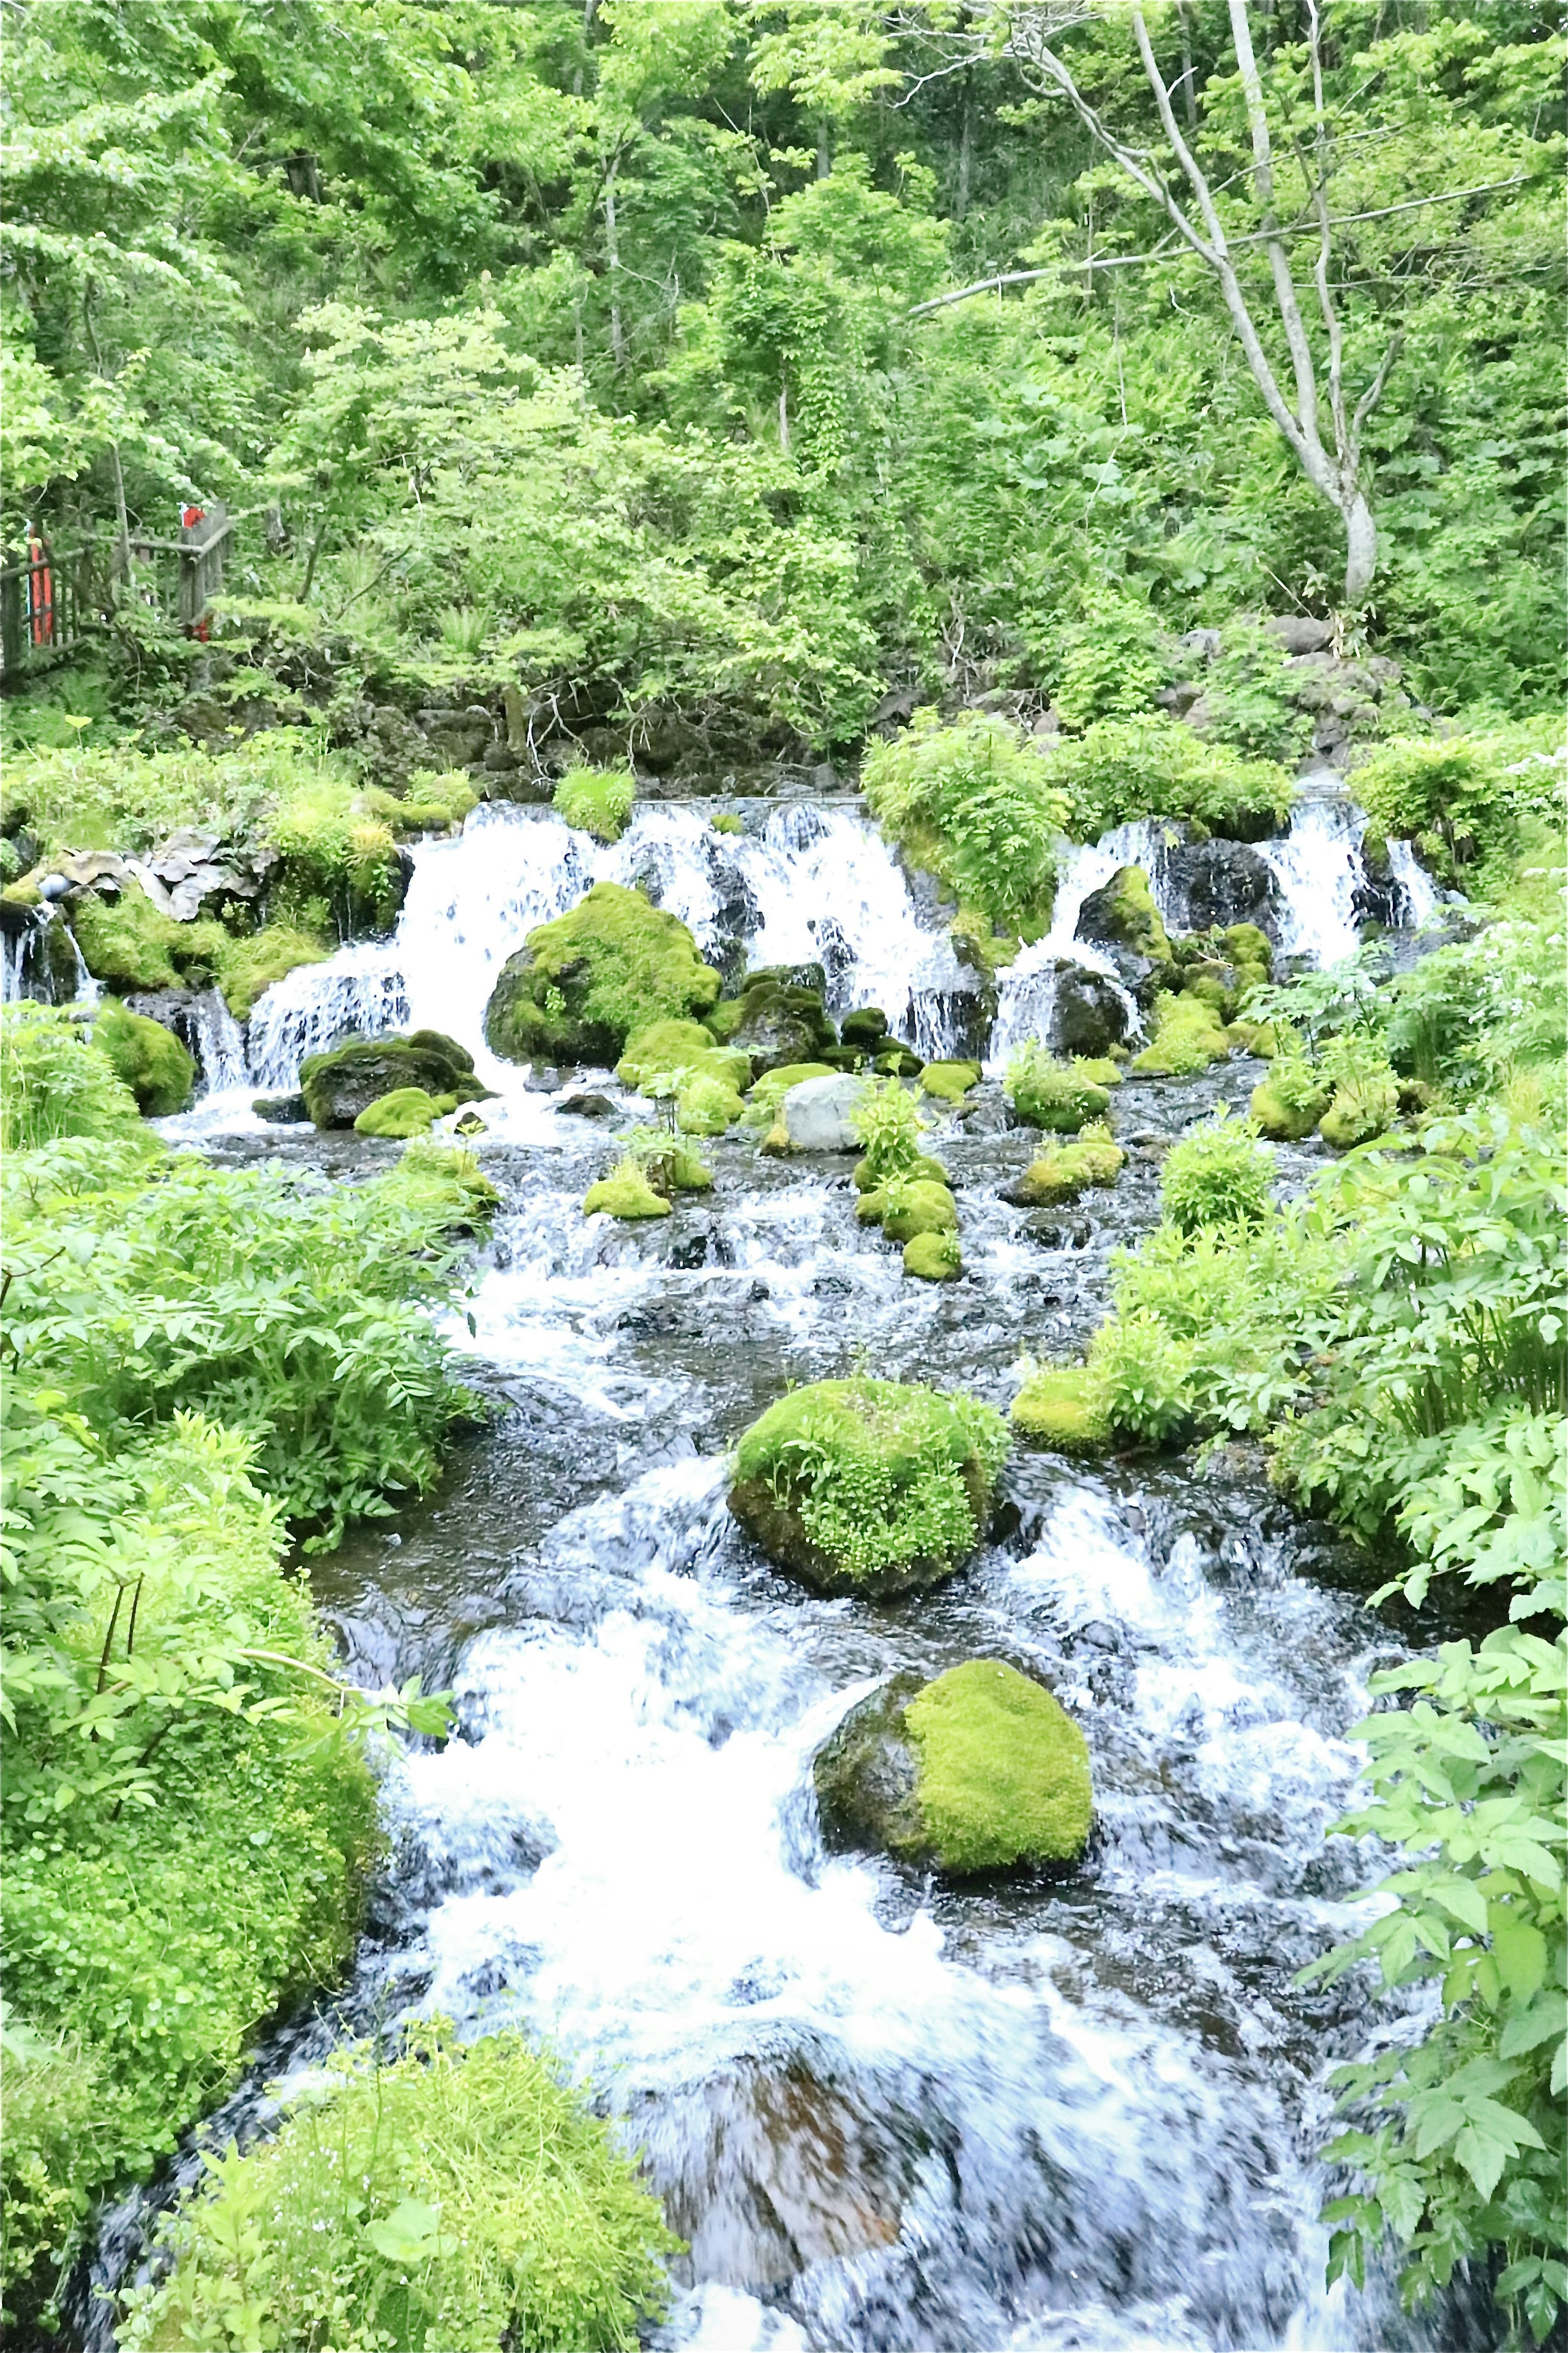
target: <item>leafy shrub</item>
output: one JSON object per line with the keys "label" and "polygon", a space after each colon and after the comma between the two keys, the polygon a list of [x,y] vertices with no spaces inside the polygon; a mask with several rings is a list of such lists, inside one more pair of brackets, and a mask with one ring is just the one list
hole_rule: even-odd
{"label": "leafy shrub", "polygon": [[868,746],[860,778],[870,807],[887,831],[919,862],[949,884],[962,903],[995,931],[1025,937],[1038,937],[1048,922],[1056,875],[1053,842],[1063,828],[1068,804],[1051,789],[1046,761],[1019,730],[997,717],[974,713],[945,725],[932,709],[918,711],[904,734]]}
{"label": "leafy shrub", "polygon": [[1219,1105],[1210,1119],[1193,1130],[1169,1151],[1162,1169],[1161,1196],[1163,1217],[1179,1231],[1189,1235],[1200,1228],[1261,1224],[1268,1208],[1275,1158],[1269,1147],[1259,1141],[1250,1124],[1231,1119],[1226,1106]]}
{"label": "leafy shrub", "polygon": [[348,2353],[489,2353],[504,2339],[551,2353],[633,2353],[644,2328],[663,2316],[668,2294],[662,2259],[678,2249],[654,2200],[584,2102],[518,2034],[500,2033],[461,2046],[440,2021],[409,2030],[403,2056],[381,2065],[369,2047],[338,2055],[328,2083],[300,2098],[275,2140],[209,2163],[209,2177],[161,2226],[161,2242],[177,2259],[163,2284],[131,2292],[122,2346],[228,2341],[242,2313],[247,2340]]}
{"label": "leafy shrub", "polygon": [[1517,850],[1525,828],[1532,823],[1549,828],[1560,843],[1563,820],[1564,753],[1561,718],[1543,718],[1448,737],[1402,737],[1381,746],[1352,772],[1355,794],[1372,821],[1385,832],[1414,839],[1423,857],[1443,879],[1452,882],[1472,868]]}
{"label": "leafy shrub", "polygon": [[576,765],[568,768],[555,787],[552,805],[570,828],[587,831],[598,839],[612,844],[619,839],[634,805],[636,786],[632,772]]}
{"label": "leafy shrub", "polygon": [[1100,1119],[1110,1107],[1109,1091],[1088,1077],[1080,1066],[1058,1063],[1045,1047],[1031,1039],[1015,1050],[1009,1059],[1004,1081],[1005,1092],[1018,1117],[1030,1126],[1060,1133],[1076,1132],[1088,1122]]}
{"label": "leafy shrub", "polygon": [[1082,617],[1063,633],[1061,667],[1053,692],[1053,702],[1068,728],[1082,729],[1100,718],[1146,712],[1170,675],[1169,665],[1161,649],[1154,619],[1146,603],[1110,591],[1087,596]]}
{"label": "leafy shrub", "polygon": [[1114,826],[1149,816],[1197,820],[1221,834],[1243,821],[1248,827],[1282,820],[1294,790],[1286,770],[1271,762],[1248,760],[1218,744],[1205,741],[1182,722],[1152,712],[1141,718],[1100,718],[1079,737],[1063,735],[1052,741],[1045,760],[1047,788],[1065,800],[1075,839],[1092,839]]}
{"label": "leafy shrub", "polygon": [[282,881],[271,891],[272,904],[282,922],[308,933],[320,929],[320,911],[325,910],[340,936],[388,928],[401,898],[401,870],[390,827],[365,812],[360,795],[344,776],[328,771],[287,791],[269,818],[267,829],[283,858]]}
{"label": "leafy shrub", "polygon": [[179,827],[200,826],[228,839],[264,835],[266,815],[279,799],[331,780],[346,793],[353,786],[347,767],[321,752],[319,741],[299,729],[275,729],[253,734],[235,749],[216,754],[195,745],[153,753],[125,743],[14,754],[7,759],[0,803],[8,822],[23,817],[47,852],[91,849],[140,852],[152,849]]}
{"label": "leafy shrub", "polygon": [[8,1003],[0,1013],[0,1142],[6,1152],[25,1152],[63,1137],[127,1138],[140,1125],[137,1103],[101,1049],[90,1040],[87,1029],[61,1011],[24,999]]}
{"label": "leafy shrub", "polygon": [[1086,1397],[1092,1409],[1112,1430],[1155,1446],[1184,1434],[1192,1424],[1191,1350],[1172,1336],[1159,1319],[1146,1311],[1135,1310],[1109,1319],[1094,1335],[1088,1356]]}
{"label": "leafy shrub", "polygon": [[766,1550],[816,1582],[842,1580],[847,1588],[889,1592],[946,1574],[972,1551],[987,1525],[993,1484],[1009,1449],[1006,1427],[993,1410],[963,1396],[862,1377],[818,1384],[787,1394],[743,1434],[737,1448],[731,1506]]}
{"label": "leafy shrub", "polygon": [[[866,1182],[859,1187],[866,1192],[893,1176],[910,1173],[921,1157],[921,1145],[924,1130],[915,1096],[896,1081],[868,1080],[849,1114],[851,1127],[864,1147],[864,1156],[857,1171],[858,1185],[863,1171]],[[767,1084],[767,1079],[758,1082],[758,1094]]]}
{"label": "leafy shrub", "polygon": [[1308,748],[1312,732],[1311,721],[1295,703],[1296,674],[1289,670],[1279,638],[1268,629],[1232,624],[1226,625],[1220,654],[1205,676],[1203,700],[1209,715],[1205,732],[1213,742],[1227,744],[1250,759],[1293,765]]}

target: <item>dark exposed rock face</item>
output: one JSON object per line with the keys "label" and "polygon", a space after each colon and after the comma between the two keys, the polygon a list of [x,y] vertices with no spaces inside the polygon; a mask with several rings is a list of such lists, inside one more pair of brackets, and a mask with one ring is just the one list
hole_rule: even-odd
{"label": "dark exposed rock face", "polygon": [[353,1041],[305,1060],[300,1078],[310,1117],[320,1129],[348,1129],[372,1103],[400,1089],[418,1087],[433,1097],[457,1096],[459,1101],[485,1100],[490,1092],[475,1079],[471,1056],[459,1044],[437,1032],[422,1030],[406,1036]]}
{"label": "dark exposed rock face", "polygon": [[[750,1056],[754,1079],[768,1071],[825,1060],[839,1047],[837,1033],[823,1007],[824,978],[820,965],[761,970],[747,976],[736,1017],[725,1022],[726,1041]],[[797,981],[796,972],[809,977]]]}
{"label": "dark exposed rock face", "polygon": [[1239,923],[1254,923],[1277,945],[1279,936],[1276,880],[1265,859],[1256,849],[1238,841],[1216,839],[1206,842],[1183,844],[1169,852],[1168,876],[1181,906],[1180,930],[1187,932],[1224,929]]}
{"label": "dark exposed rock face", "polygon": [[1129,1027],[1128,1008],[1114,984],[1102,973],[1063,958],[1055,960],[1056,984],[1047,1043],[1057,1056],[1102,1057],[1112,1045],[1122,1043]]}
{"label": "dark exposed rock face", "polygon": [[824,1835],[830,1848],[907,1852],[919,1848],[923,1827],[918,1800],[919,1758],[903,1728],[904,1707],[922,1685],[919,1673],[902,1672],[848,1712],[817,1757],[814,1774]]}

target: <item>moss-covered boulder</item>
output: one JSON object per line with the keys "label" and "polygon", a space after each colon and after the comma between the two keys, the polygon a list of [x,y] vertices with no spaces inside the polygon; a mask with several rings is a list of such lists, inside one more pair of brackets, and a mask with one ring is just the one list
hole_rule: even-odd
{"label": "moss-covered boulder", "polygon": [[1035,1160],[1016,1182],[1002,1189],[1001,1198],[1016,1208],[1060,1207],[1078,1198],[1088,1188],[1114,1185],[1126,1158],[1102,1122],[1087,1127],[1076,1141],[1053,1147]]}
{"label": "moss-covered boulder", "polygon": [[924,1066],[921,1057],[901,1044],[887,1044],[873,1055],[872,1066],[877,1075],[897,1079],[914,1078],[920,1075]]}
{"label": "moss-covered boulder", "polygon": [[591,1063],[614,1066],[630,1037],[658,1021],[692,1019],[716,1006],[721,976],[701,961],[690,933],[677,917],[655,907],[641,892],[601,881],[569,913],[536,929],[503,968],[487,1008],[485,1031],[490,1049],[510,1060],[565,1065]]}
{"label": "moss-covered boulder", "polygon": [[[1317,1084],[1305,1063],[1295,1067],[1278,1064],[1268,1076],[1252,1090],[1249,1108],[1262,1133],[1272,1141],[1299,1141],[1310,1134],[1331,1105],[1330,1092]],[[1297,1082],[1296,1067],[1304,1074]]]}
{"label": "moss-covered boulder", "polygon": [[838,1051],[838,1037],[825,1009],[820,988],[798,985],[786,969],[767,968],[746,976],[739,997],[716,1008],[713,1025],[721,1040],[748,1054],[753,1077],[786,1066],[825,1061]]}
{"label": "moss-covered boulder", "polygon": [[1087,1745],[1080,1729],[1043,1686],[1004,1662],[971,1660],[924,1683],[915,1674],[904,1674],[851,1711],[816,1757],[814,1778],[825,1833],[832,1845],[879,1849],[914,1868],[965,1875],[1024,1865],[1063,1866],[1082,1855],[1093,1825],[1093,1799]]}
{"label": "moss-covered boulder", "polygon": [[1077,1455],[1099,1454],[1109,1444],[1110,1424],[1093,1397],[1089,1373],[1081,1366],[1051,1367],[1041,1367],[1030,1376],[1014,1401],[1011,1417],[1014,1430],[1026,1441],[1060,1452]]}
{"label": "moss-covered boulder", "polygon": [[471,1055],[456,1041],[436,1031],[424,1030],[348,1043],[306,1059],[300,1069],[300,1085],[312,1123],[321,1129],[352,1128],[371,1104],[395,1092],[419,1089],[431,1097],[451,1099],[451,1104],[487,1099],[492,1093],[475,1078]]}
{"label": "moss-covered boulder", "polygon": [[1195,995],[1164,993],[1156,1000],[1154,1030],[1150,1044],[1132,1060],[1132,1071],[1148,1076],[1189,1076],[1227,1057],[1230,1050],[1222,1023],[1212,1008]]}
{"label": "moss-covered boulder", "polygon": [[958,1222],[955,1199],[947,1186],[921,1179],[889,1178],[879,1193],[861,1197],[861,1205],[880,1198],[880,1221],[885,1234],[890,1240],[908,1242],[919,1236],[955,1231]]}
{"label": "moss-covered boulder", "polygon": [[685,1019],[668,1019],[641,1027],[629,1037],[626,1050],[615,1069],[619,1082],[645,1092],[657,1079],[690,1071],[719,1079],[732,1090],[742,1092],[752,1081],[748,1057],[739,1050],[717,1045],[712,1031],[701,1023]]}
{"label": "moss-covered boulder", "polygon": [[920,1074],[919,1084],[923,1092],[938,1100],[949,1103],[959,1103],[980,1083],[982,1073],[978,1064],[965,1060],[925,1062]]}
{"label": "moss-covered boulder", "polygon": [[855,1009],[847,1014],[839,1024],[840,1042],[847,1047],[854,1047],[873,1055],[891,1045],[887,1017],[879,1008],[868,1007]]}
{"label": "moss-covered boulder", "polygon": [[1104,885],[1086,896],[1080,906],[1075,928],[1076,936],[1092,943],[1125,949],[1157,965],[1171,963],[1171,943],[1154,902],[1148,880],[1142,868],[1131,864],[1117,871]]}
{"label": "moss-covered boulder", "polygon": [[1101,1118],[1110,1104],[1108,1088],[1096,1084],[1087,1074],[1083,1063],[1060,1063],[1037,1045],[1022,1048],[1010,1060],[1005,1082],[1005,1093],[1016,1119],[1024,1124],[1056,1133],[1074,1133],[1089,1122]]}
{"label": "moss-covered boulder", "polygon": [[628,1157],[588,1189],[582,1205],[584,1216],[603,1212],[619,1220],[631,1221],[668,1217],[671,1212],[671,1200],[654,1187],[643,1169]]}
{"label": "moss-covered boulder", "polygon": [[963,1271],[959,1238],[954,1229],[921,1232],[908,1241],[902,1252],[902,1270],[907,1276],[928,1282],[947,1282],[958,1279]]}
{"label": "moss-covered boulder", "polygon": [[109,1060],[119,1078],[131,1089],[144,1117],[170,1116],[186,1108],[194,1094],[197,1075],[195,1060],[179,1039],[159,1022],[132,1012],[112,999],[105,1002],[94,1023],[93,1040]]}
{"label": "moss-covered boulder", "polygon": [[769,1557],[822,1592],[883,1598],[931,1587],[956,1572],[982,1539],[990,1522],[994,1481],[1009,1449],[1005,1424],[992,1409],[962,1395],[863,1377],[804,1387],[781,1399],[744,1433],[737,1447],[729,1508]]}
{"label": "moss-covered boulder", "polygon": [[1335,1151],[1348,1151],[1385,1133],[1398,1117],[1398,1090],[1391,1071],[1386,1082],[1373,1078],[1352,1086],[1340,1086],[1321,1120],[1319,1133]]}
{"label": "moss-covered boulder", "polygon": [[929,1155],[917,1154],[904,1165],[892,1171],[878,1171],[870,1155],[858,1162],[853,1172],[853,1180],[858,1193],[863,1196],[879,1191],[885,1184],[889,1173],[945,1187],[948,1183],[948,1173],[941,1162]]}
{"label": "moss-covered boulder", "polygon": [[420,1087],[405,1087],[378,1098],[356,1117],[353,1126],[357,1134],[374,1137],[408,1140],[426,1133],[445,1107],[455,1107],[449,1097],[435,1098]]}
{"label": "moss-covered boulder", "polygon": [[156,908],[139,882],[132,881],[113,899],[106,899],[89,890],[71,907],[68,922],[89,974],[120,994],[170,987],[180,985],[187,929]]}

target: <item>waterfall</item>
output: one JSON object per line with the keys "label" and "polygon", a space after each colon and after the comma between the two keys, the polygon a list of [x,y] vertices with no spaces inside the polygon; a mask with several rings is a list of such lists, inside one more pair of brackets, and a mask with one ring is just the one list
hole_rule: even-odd
{"label": "waterfall", "polygon": [[90,976],[69,926],[62,929],[74,968],[70,997],[62,1001],[48,949],[55,935],[53,928],[60,920],[56,905],[45,901],[34,909],[9,910],[8,914],[24,918],[14,932],[8,927],[0,934],[0,1003],[30,997],[46,1003],[67,1001],[91,1007],[102,994],[101,985]]}
{"label": "waterfall", "polygon": [[1389,863],[1400,891],[1405,927],[1417,931],[1433,916],[1440,902],[1436,884],[1416,860],[1410,841],[1400,838],[1391,838],[1388,844]]}
{"label": "waterfall", "polygon": [[245,1036],[216,987],[199,993],[193,1009],[195,1049],[205,1090],[212,1093],[243,1086],[247,1077],[247,1052]]}
{"label": "waterfall", "polygon": [[1304,958],[1321,969],[1331,966],[1354,954],[1360,943],[1355,892],[1365,879],[1360,847],[1366,822],[1364,813],[1347,798],[1310,797],[1298,799],[1292,809],[1289,835],[1258,845],[1279,884],[1280,949],[1286,955]]}
{"label": "waterfall", "polygon": [[1068,961],[1108,980],[1124,1008],[1130,1035],[1139,1034],[1142,1016],[1106,951],[1075,936],[1082,903],[1122,869],[1132,864],[1142,868],[1162,918],[1169,909],[1168,828],[1153,819],[1128,823],[1105,833],[1094,845],[1070,845],[1053,897],[1051,926],[1042,940],[1024,949],[1001,976],[996,1015],[987,1050],[987,1069],[999,1075],[1014,1050],[1029,1041],[1049,1042],[1059,985],[1058,965]]}
{"label": "waterfall", "polygon": [[454,1036],[470,1050],[486,1082],[504,1089],[518,1074],[483,1050],[483,1013],[501,966],[536,926],[569,910],[597,880],[637,885],[687,923],[704,955],[739,970],[762,965],[822,963],[833,1010],[876,1002],[924,1056],[946,1053],[981,996],[977,977],[960,964],[945,932],[921,919],[901,868],[872,826],[851,811],[796,806],[771,812],[759,835],[717,833],[699,806],[642,806],[618,844],[601,845],[549,813],[494,803],[474,812],[459,838],[419,845],[405,903],[390,943],[349,945],[325,963],[300,967],[263,994],[249,1026],[250,1081],[270,1090],[295,1086],[301,1060],[343,1032],[429,1027]]}

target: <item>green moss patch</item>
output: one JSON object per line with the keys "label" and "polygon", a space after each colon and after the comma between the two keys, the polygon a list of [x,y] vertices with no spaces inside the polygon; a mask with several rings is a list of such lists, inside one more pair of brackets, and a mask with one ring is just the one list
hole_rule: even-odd
{"label": "green moss patch", "polygon": [[958,1223],[955,1199],[947,1186],[918,1178],[890,1177],[878,1194],[862,1197],[861,1208],[867,1200],[879,1200],[882,1229],[890,1240],[907,1242],[919,1236],[954,1231]]}
{"label": "green moss patch", "polygon": [[554,807],[571,828],[586,831],[604,843],[619,841],[635,803],[636,782],[629,769],[615,770],[581,765],[569,768],[556,786],[552,798]]}
{"label": "green moss patch", "polygon": [[74,904],[68,920],[89,973],[112,989],[123,993],[177,987],[181,982],[180,958],[184,945],[184,927],[158,910],[138,882],[131,882],[112,902],[88,892]]}
{"label": "green moss patch", "polygon": [[994,1482],[1009,1449],[1005,1425],[993,1410],[964,1396],[868,1378],[819,1383],[790,1393],[745,1431],[737,1448],[730,1508],[770,1557],[823,1591],[889,1595],[930,1586],[953,1573],[979,1542],[989,1522]]}
{"label": "green moss patch", "polygon": [[474,1076],[472,1059],[460,1044],[440,1033],[423,1030],[404,1035],[354,1041],[306,1059],[300,1069],[300,1084],[310,1119],[320,1129],[355,1127],[363,1113],[388,1095],[419,1091],[435,1099],[438,1108],[452,1109],[459,1103],[486,1100],[490,1092]]}
{"label": "green moss patch", "polygon": [[1195,996],[1163,993],[1156,1000],[1154,1034],[1149,1045],[1133,1059],[1133,1071],[1152,1076],[1190,1076],[1227,1057],[1230,1050],[1222,1024],[1212,1008]]}
{"label": "green moss patch", "polygon": [[786,1065],[767,1071],[750,1089],[744,1110],[744,1124],[749,1127],[771,1128],[778,1116],[784,1097],[794,1086],[814,1079],[837,1076],[832,1065],[820,1061]]}
{"label": "green moss patch", "polygon": [[1089,1078],[1082,1066],[1058,1062],[1044,1049],[1032,1043],[1018,1050],[1009,1060],[1004,1089],[1017,1118],[1027,1125],[1059,1133],[1074,1133],[1089,1121],[1100,1118],[1110,1106],[1109,1090]]}
{"label": "green moss patch", "polygon": [[905,1708],[903,1724],[921,1757],[916,1796],[940,1867],[959,1873],[994,1869],[1022,1861],[1063,1862],[1080,1854],[1092,1827],[1092,1799],[1087,1746],[1082,1731],[1042,1686],[1001,1662],[973,1660],[952,1669],[926,1686]]}
{"label": "green moss patch", "polygon": [[1376,1138],[1392,1127],[1398,1113],[1398,1092],[1391,1078],[1388,1083],[1371,1082],[1338,1089],[1320,1124],[1320,1133],[1333,1150],[1344,1152]]}
{"label": "green moss patch", "polygon": [[963,1271],[960,1246],[956,1230],[921,1232],[906,1243],[902,1256],[902,1266],[905,1275],[930,1282],[945,1282],[958,1279]]}
{"label": "green moss patch", "polygon": [[1004,1197],[1015,1206],[1029,1208],[1062,1206],[1077,1198],[1087,1188],[1114,1185],[1126,1158],[1103,1123],[1094,1123],[1085,1128],[1075,1142],[1055,1146],[1033,1162]]}
{"label": "green moss patch", "polygon": [[1086,897],[1079,911],[1077,929],[1080,937],[1121,946],[1158,964],[1169,964],[1172,955],[1171,943],[1153,900],[1148,879],[1141,868],[1131,865],[1120,869],[1108,882]]}
{"label": "green moss patch", "polygon": [[1278,1074],[1273,1072],[1252,1090],[1249,1104],[1250,1113],[1265,1135],[1275,1141],[1298,1141],[1310,1134],[1331,1105],[1329,1092],[1310,1082],[1300,1092],[1279,1084]]}
{"label": "green moss patch", "polygon": [[447,1098],[436,1099],[420,1087],[399,1088],[370,1103],[353,1121],[354,1132],[366,1136],[406,1140],[427,1133]]}
{"label": "green moss patch", "polygon": [[672,1212],[669,1198],[657,1191],[637,1161],[627,1158],[590,1187],[582,1204],[584,1216],[602,1212],[620,1220],[630,1221],[667,1217]]}
{"label": "green moss patch", "polygon": [[675,916],[655,908],[642,892],[601,881],[568,913],[535,930],[503,968],[486,1013],[486,1038],[493,1050],[511,1060],[615,1065],[633,1034],[658,1022],[700,1016],[717,1004],[721,976],[701,961],[689,931]]}
{"label": "green moss patch", "polygon": [[980,1083],[982,1072],[979,1066],[972,1061],[931,1061],[923,1065],[918,1082],[924,1092],[945,1102],[959,1102]]}
{"label": "green moss patch", "polygon": [[1015,1432],[1031,1443],[1069,1454],[1094,1454],[1103,1451],[1110,1436],[1109,1423],[1092,1397],[1088,1371],[1081,1367],[1044,1367],[1032,1374],[1014,1401],[1011,1418]]}
{"label": "green moss patch", "polygon": [[297,967],[325,960],[329,952],[318,938],[288,923],[268,923],[253,934],[233,939],[219,950],[216,958],[219,985],[231,1013],[239,1021],[248,1020],[258,999],[272,986]]}
{"label": "green moss patch", "polygon": [[93,1040],[135,1098],[144,1117],[164,1117],[184,1110],[193,1098],[197,1074],[195,1061],[177,1037],[157,1021],[134,1014],[112,1000],[103,1006],[93,1026]]}

